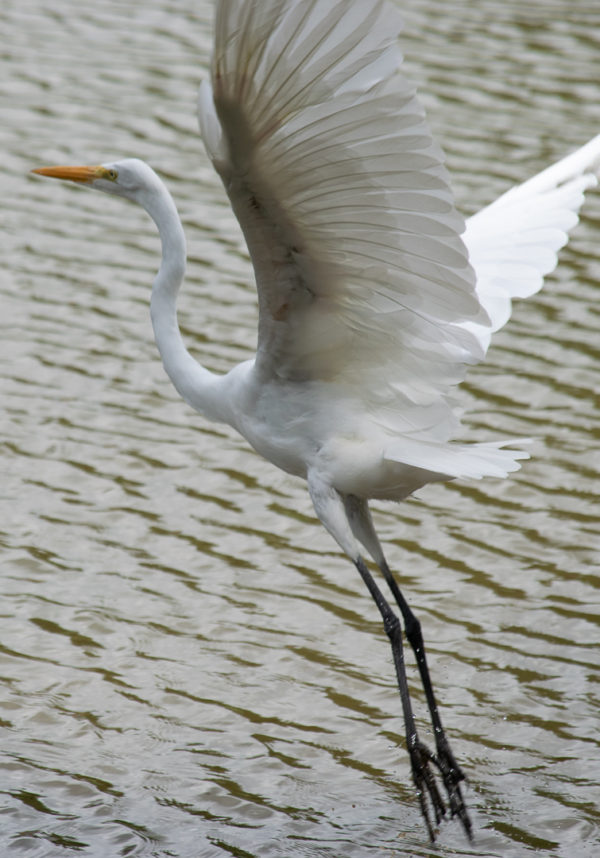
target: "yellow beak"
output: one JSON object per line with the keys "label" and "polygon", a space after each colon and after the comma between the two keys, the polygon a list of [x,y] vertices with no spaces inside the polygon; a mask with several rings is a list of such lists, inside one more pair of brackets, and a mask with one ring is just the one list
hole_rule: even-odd
{"label": "yellow beak", "polygon": [[94,179],[103,178],[108,178],[108,172],[103,166],[53,166],[34,169],[30,172],[55,178],[73,181],[79,183],[91,183]]}

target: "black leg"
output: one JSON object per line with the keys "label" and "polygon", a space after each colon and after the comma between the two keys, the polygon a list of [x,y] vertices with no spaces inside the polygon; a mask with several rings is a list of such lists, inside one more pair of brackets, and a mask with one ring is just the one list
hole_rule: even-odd
{"label": "black leg", "polygon": [[[459,817],[468,836],[471,837],[471,823],[461,794],[460,783],[465,778],[452,753],[442,726],[429,674],[420,625],[407,604],[388,567],[375,531],[366,500],[353,495],[342,495],[317,473],[311,471],[308,475],[308,487],[318,516],[347,555],[352,559],[378,607],[384,622],[384,627],[391,643],[404,716],[408,752],[410,756],[413,778],[418,791],[422,811],[431,839],[435,839],[429,811],[429,802],[433,810],[436,824],[440,821],[446,810],[435,780],[434,772],[430,764],[434,764],[440,773],[448,793],[451,812]],[[436,744],[436,755],[432,754],[418,737],[407,684],[400,622],[385,599],[360,555],[354,539],[363,544],[380,568],[403,616],[407,637],[415,653],[433,725]]]}
{"label": "black leg", "polygon": [[420,740],[417,733],[407,682],[403,650],[401,623],[390,607],[363,561],[360,557],[355,562],[358,570],[382,616],[385,630],[390,640],[403,710],[408,751],[410,756],[413,780],[417,789],[422,813],[425,820],[430,838],[434,842],[435,836],[429,811],[428,796],[433,810],[436,824],[440,822],[446,811],[444,803],[440,795],[430,763],[434,763],[441,769],[439,761]]}
{"label": "black leg", "polygon": [[386,562],[382,561],[381,570],[400,610],[404,621],[405,632],[416,658],[435,736],[436,754],[433,760],[439,769],[447,792],[451,813],[458,816],[469,838],[472,839],[472,827],[460,787],[460,782],[466,779],[452,752],[442,724],[430,677],[420,622],[413,613],[400,590]]}

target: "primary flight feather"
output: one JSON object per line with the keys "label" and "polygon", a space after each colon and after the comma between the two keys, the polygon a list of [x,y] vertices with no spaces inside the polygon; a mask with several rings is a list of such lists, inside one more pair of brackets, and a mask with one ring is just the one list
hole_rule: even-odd
{"label": "primary flight feather", "polygon": [[[184,346],[177,323],[176,299],[185,271],[185,240],[177,211],[166,187],[148,165],[134,158],[95,167],[44,167],[35,172],[79,182],[139,202],[156,222],[162,241],[162,261],[152,289],[151,312],[156,341],[167,373],[184,399],[208,418],[228,422],[261,454],[284,470],[306,479],[317,515],[355,565],[377,605],[391,643],[414,781],[430,837],[449,806],[469,835],[472,827],[460,788],[464,775],[447,742],[431,683],[420,626],[389,570],[369,513],[369,498],[402,499],[428,482],[462,477],[507,476],[527,454],[496,439],[477,444],[458,443],[457,391],[468,367],[484,358],[492,333],[509,320],[512,298],[528,296],[540,288],[576,220],[585,190],[596,184],[600,158],[600,136],[544,172],[507,193],[464,224],[455,207],[441,150],[432,138],[414,89],[401,72],[398,12],[385,0],[217,0],[211,79],[200,87],[199,120],[204,142],[244,232],[256,276],[259,307],[257,356],[220,377],[199,366]],[[406,635],[414,651],[434,730],[434,753],[419,739],[408,691],[400,623],[362,558],[361,545],[378,565],[401,613]],[[445,789],[446,801],[439,792],[436,770]]]}

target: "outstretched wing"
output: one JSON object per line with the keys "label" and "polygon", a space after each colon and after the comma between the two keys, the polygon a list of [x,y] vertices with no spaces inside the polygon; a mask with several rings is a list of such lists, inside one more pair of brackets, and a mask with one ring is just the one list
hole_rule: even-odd
{"label": "outstretched wing", "polygon": [[422,406],[423,420],[435,422],[426,406],[439,406],[450,387],[462,379],[465,364],[483,356],[477,337],[460,325],[466,319],[489,324],[475,292],[475,279],[460,235],[464,224],[454,207],[440,150],[433,141],[413,89],[400,72],[401,57],[397,44],[400,23],[396,10],[384,0],[218,0],[211,84],[201,89],[199,113],[202,133],[210,156],[223,181],[246,238],[255,271],[259,298],[259,334],[256,368],[268,378],[336,380],[377,410],[402,410],[402,402]]}
{"label": "outstretched wing", "polygon": [[502,327],[510,316],[512,299],[528,297],[541,289],[545,276],[556,267],[558,250],[567,243],[570,230],[577,224],[579,210],[584,200],[584,191],[598,183],[597,174],[600,169],[600,134],[581,148],[522,184],[514,187],[468,220],[464,240],[477,276],[477,293],[492,323],[491,327],[465,323],[466,327],[478,336],[482,347],[487,350],[492,333]]}

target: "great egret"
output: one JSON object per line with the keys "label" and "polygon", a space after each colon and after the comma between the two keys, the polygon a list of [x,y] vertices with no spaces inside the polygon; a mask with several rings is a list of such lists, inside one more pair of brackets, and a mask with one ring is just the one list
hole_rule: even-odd
{"label": "great egret", "polygon": [[[176,208],[164,184],[147,164],[133,158],[95,167],[49,167],[33,171],[83,184],[140,203],[155,221],[162,241],[162,260],[152,288],[151,315],[156,340],[166,371],[182,397],[205,417],[233,425],[260,454],[283,470],[306,479],[316,514],[359,571],[382,616],[393,652],[413,777],[430,838],[447,809],[436,781],[436,769],[446,789],[449,806],[470,837],[471,823],[459,786],[464,778],[443,729],[430,678],[420,626],[391,574],[367,508],[369,498],[401,500],[428,482],[458,478],[505,477],[527,453],[505,447],[506,441],[469,444],[452,442],[459,428],[454,395],[467,367],[483,359],[492,333],[509,319],[512,298],[529,296],[540,288],[577,218],[584,191],[595,184],[600,158],[600,137],[493,203],[464,224],[455,209],[440,148],[434,143],[413,89],[400,70],[398,13],[386,0],[216,0],[216,34],[210,84],[202,83],[199,101],[199,121],[207,151],[224,184],[245,235],[256,276],[259,307],[257,356],[219,377],[197,364],[182,344],[175,307],[186,261],[184,234]],[[418,737],[407,684],[400,623],[365,563],[359,543],[379,567],[399,609],[420,673],[433,726],[435,753]]]}

